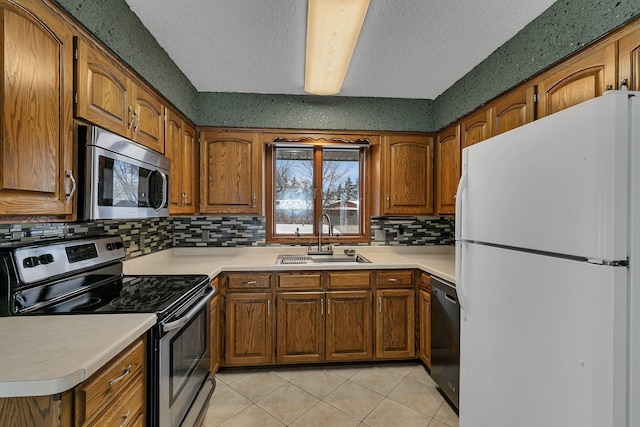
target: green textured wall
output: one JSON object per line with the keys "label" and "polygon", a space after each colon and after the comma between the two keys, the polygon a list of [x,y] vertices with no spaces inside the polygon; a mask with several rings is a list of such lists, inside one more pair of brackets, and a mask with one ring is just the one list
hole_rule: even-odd
{"label": "green textured wall", "polygon": [[124,0],[54,0],[76,19],[157,90],[171,102],[183,113],[192,120],[197,121],[197,91],[188,79],[144,26],[139,19],[131,10]]}
{"label": "green textured wall", "polygon": [[211,126],[327,129],[430,131],[433,127],[433,100],[392,99],[384,98],[328,97],[305,95],[272,95],[229,93],[199,93],[198,124]]}
{"label": "green textured wall", "polygon": [[461,117],[486,102],[526,80],[607,33],[640,15],[640,0],[559,0],[512,38],[437,98],[434,105],[434,119],[435,129],[439,129]]}

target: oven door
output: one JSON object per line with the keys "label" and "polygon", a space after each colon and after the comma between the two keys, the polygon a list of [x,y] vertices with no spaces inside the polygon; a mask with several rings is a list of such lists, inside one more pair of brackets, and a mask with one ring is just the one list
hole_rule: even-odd
{"label": "oven door", "polygon": [[172,427],[192,425],[194,420],[199,416],[213,389],[213,384],[210,378],[210,310],[209,303],[215,292],[211,291],[198,300],[197,304],[191,308],[185,309],[185,313],[178,318],[173,317],[160,324],[162,336],[159,343],[159,427]]}

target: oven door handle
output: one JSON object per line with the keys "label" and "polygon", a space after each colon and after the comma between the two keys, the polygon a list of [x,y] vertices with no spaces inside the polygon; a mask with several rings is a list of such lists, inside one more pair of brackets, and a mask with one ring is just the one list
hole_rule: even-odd
{"label": "oven door handle", "polygon": [[215,293],[215,289],[214,289],[203,296],[200,302],[193,308],[189,312],[179,319],[162,325],[162,329],[165,333],[179,328],[189,322],[192,318],[196,316],[201,309],[209,302]]}

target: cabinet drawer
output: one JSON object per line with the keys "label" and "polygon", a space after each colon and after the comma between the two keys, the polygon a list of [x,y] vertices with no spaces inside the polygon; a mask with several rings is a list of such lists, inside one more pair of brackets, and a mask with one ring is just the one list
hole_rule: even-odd
{"label": "cabinet drawer", "polygon": [[139,375],[129,382],[128,386],[118,398],[105,408],[102,407],[98,409],[104,409],[103,413],[93,420],[88,418],[89,422],[82,425],[103,426],[143,426],[145,397],[144,390],[144,375]]}
{"label": "cabinet drawer", "polygon": [[[144,355],[144,349],[143,340],[141,339],[124,351],[110,362],[103,368],[76,388],[76,414],[79,424],[94,417],[115,399],[119,401],[123,399],[117,396],[122,391],[129,388],[133,381],[139,381],[143,383]],[[136,414],[132,411],[131,415]]]}
{"label": "cabinet drawer", "polygon": [[269,289],[271,286],[270,277],[272,276],[268,273],[234,273],[232,274],[228,274],[228,278],[227,289]]}
{"label": "cabinet drawer", "polygon": [[328,287],[332,289],[339,288],[350,288],[369,289],[371,286],[371,279],[372,271],[346,271],[342,272],[328,272]]}
{"label": "cabinet drawer", "polygon": [[282,273],[278,274],[278,289],[322,289],[321,273],[317,272],[313,273]]}
{"label": "cabinet drawer", "polygon": [[422,272],[420,278],[420,285],[421,289],[425,290],[430,293],[431,284],[430,283],[430,278],[429,274]]}
{"label": "cabinet drawer", "polygon": [[413,270],[387,270],[383,271],[378,271],[378,287],[402,287],[413,286]]}

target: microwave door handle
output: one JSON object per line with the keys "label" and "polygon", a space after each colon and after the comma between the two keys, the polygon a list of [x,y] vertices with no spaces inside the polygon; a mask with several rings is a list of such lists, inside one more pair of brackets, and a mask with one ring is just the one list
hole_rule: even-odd
{"label": "microwave door handle", "polygon": [[158,212],[166,205],[167,199],[167,177],[164,173],[159,170],[155,170],[161,175],[162,179],[162,200],[160,204],[157,208],[153,209],[157,212]]}
{"label": "microwave door handle", "polygon": [[204,306],[208,304],[215,292],[214,289],[203,296],[200,302],[192,309],[189,312],[179,319],[162,325],[163,332],[168,332],[177,329],[181,327],[190,321]]}

